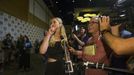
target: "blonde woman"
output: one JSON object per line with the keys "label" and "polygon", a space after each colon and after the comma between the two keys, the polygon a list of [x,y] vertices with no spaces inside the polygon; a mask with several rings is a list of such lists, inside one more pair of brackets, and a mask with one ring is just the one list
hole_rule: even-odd
{"label": "blonde woman", "polygon": [[63,40],[63,39],[67,41],[66,32],[65,34],[65,29],[64,27],[61,19],[57,17],[53,18],[52,18],[50,27],[45,37],[44,38],[42,43],[40,47],[40,53],[43,54],[47,54],[47,64],[46,68],[45,75],[64,75],[64,59],[63,61],[64,55],[64,49],[63,49],[61,44],[61,40]]}

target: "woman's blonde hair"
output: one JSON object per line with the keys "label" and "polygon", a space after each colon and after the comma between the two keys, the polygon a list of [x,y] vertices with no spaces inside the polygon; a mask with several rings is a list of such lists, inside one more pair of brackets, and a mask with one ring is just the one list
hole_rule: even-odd
{"label": "woman's blonde hair", "polygon": [[[62,19],[58,17],[56,17],[52,19],[55,19],[59,22],[60,26],[60,33],[61,39],[64,39],[64,41],[67,41],[66,31],[65,30]],[[50,46],[54,46],[56,41],[54,40],[56,40],[52,34],[52,38],[51,36],[49,43]]]}

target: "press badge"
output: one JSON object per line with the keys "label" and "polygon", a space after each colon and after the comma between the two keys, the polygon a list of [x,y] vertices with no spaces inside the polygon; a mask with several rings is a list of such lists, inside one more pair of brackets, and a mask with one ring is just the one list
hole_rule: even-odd
{"label": "press badge", "polygon": [[95,44],[93,45],[88,45],[84,47],[84,54],[89,55],[91,56],[96,54],[96,45]]}

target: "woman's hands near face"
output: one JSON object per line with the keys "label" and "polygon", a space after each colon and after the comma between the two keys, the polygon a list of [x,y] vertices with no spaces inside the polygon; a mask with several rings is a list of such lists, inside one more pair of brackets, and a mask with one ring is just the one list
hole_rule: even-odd
{"label": "woman's hands near face", "polygon": [[50,35],[54,34],[55,31],[56,33],[57,28],[53,25],[51,25],[49,29],[46,34],[46,35]]}

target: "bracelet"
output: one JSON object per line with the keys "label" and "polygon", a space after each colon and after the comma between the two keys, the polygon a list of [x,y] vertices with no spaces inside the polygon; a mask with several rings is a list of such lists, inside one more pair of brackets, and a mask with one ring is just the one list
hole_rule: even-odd
{"label": "bracelet", "polygon": [[110,30],[106,29],[105,29],[101,31],[102,36],[103,35],[108,32],[110,32]]}

